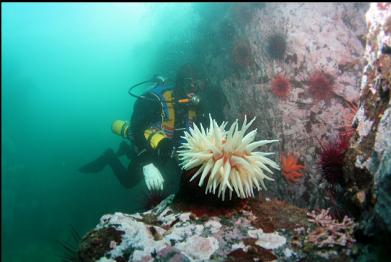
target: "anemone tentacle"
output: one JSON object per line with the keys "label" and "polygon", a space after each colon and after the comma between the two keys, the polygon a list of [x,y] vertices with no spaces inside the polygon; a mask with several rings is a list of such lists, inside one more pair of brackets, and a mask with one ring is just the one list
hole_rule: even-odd
{"label": "anemone tentacle", "polygon": [[257,128],[245,134],[255,120],[255,118],[248,122],[246,115],[243,123],[240,128],[237,118],[226,132],[225,128],[229,122],[223,122],[219,125],[209,114],[210,124],[206,129],[202,126],[193,125],[182,137],[187,141],[180,147],[179,154],[180,164],[183,169],[188,170],[195,168],[199,169],[192,175],[190,182],[199,177],[198,187],[202,187],[206,183],[205,194],[212,192],[220,198],[224,201],[227,189],[231,200],[233,192],[240,198],[254,197],[254,188],[259,191],[263,188],[266,189],[264,179],[274,181],[274,179],[266,175],[264,171],[274,174],[270,168],[280,169],[277,163],[266,157],[275,154],[272,152],[265,152],[253,151],[257,148],[270,143],[278,142],[278,140],[261,140],[255,141]]}

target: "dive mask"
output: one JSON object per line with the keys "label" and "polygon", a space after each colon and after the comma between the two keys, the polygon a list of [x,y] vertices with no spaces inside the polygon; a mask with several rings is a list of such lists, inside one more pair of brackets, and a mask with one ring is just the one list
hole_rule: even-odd
{"label": "dive mask", "polygon": [[187,93],[196,93],[198,90],[200,86],[200,80],[195,79],[191,78],[184,78],[183,84],[183,88],[186,94]]}

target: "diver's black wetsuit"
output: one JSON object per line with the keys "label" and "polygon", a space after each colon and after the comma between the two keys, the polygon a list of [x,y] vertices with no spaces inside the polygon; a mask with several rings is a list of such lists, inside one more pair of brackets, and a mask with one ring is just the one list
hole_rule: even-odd
{"label": "diver's black wetsuit", "polygon": [[[175,192],[179,183],[179,176],[181,173],[176,157],[172,157],[173,149],[179,147],[182,142],[183,130],[175,131],[172,138],[165,138],[159,143],[157,148],[152,149],[150,145],[144,136],[144,131],[154,124],[162,120],[162,107],[156,96],[149,93],[145,95],[148,99],[144,99],[140,98],[136,101],[131,119],[128,137],[133,141],[131,144],[132,149],[126,150],[130,162],[127,168],[124,167],[117,155],[112,150],[105,157],[106,164],[109,164],[120,183],[126,188],[133,188],[143,177],[143,166],[152,163],[158,168],[165,180],[164,190]],[[197,124],[202,123],[205,127],[209,122],[208,113],[211,113],[213,118],[220,122],[223,116],[222,107],[223,103],[222,96],[216,89],[209,89],[201,94],[201,103],[194,108],[196,112],[196,118],[194,122]],[[189,105],[174,103],[175,119],[174,129],[183,129],[187,120]],[[174,102],[186,96],[182,89],[174,88],[173,93]]]}
{"label": "diver's black wetsuit", "polygon": [[[178,148],[182,142],[183,131],[175,131],[173,138],[165,138],[159,145],[157,149],[153,150],[147,141],[144,136],[144,131],[153,123],[161,121],[162,108],[160,102],[151,93],[145,96],[155,101],[142,99],[138,99],[135,104],[130,126],[135,145],[138,149],[139,155],[133,158],[128,166],[127,170],[123,167],[120,161],[116,158],[110,164],[115,174],[123,186],[129,188],[134,186],[143,178],[142,167],[147,164],[154,163],[162,173],[163,176],[166,181],[165,187],[175,184],[179,184],[180,169],[176,157],[172,158],[173,147]],[[222,110],[224,101],[222,96],[217,89],[209,89],[201,94],[201,103],[196,107],[197,117],[195,123],[202,123],[205,127],[209,122],[208,114],[210,113],[218,122],[222,122],[223,114]],[[189,106],[176,103],[174,104],[175,116],[175,129],[181,129],[185,127],[186,119],[188,114]],[[173,93],[174,101],[186,96],[181,89],[174,89]],[[144,149],[144,153],[139,153]]]}
{"label": "diver's black wetsuit", "polygon": [[[149,128],[152,124],[161,120],[161,106],[158,100],[152,94],[146,94],[145,96],[149,100],[142,99],[138,99],[135,104],[132,116],[130,122],[130,127],[128,136],[133,138],[132,141],[135,152],[134,152],[127,169],[125,168],[117,157],[113,158],[109,163],[112,168],[114,173],[122,185],[127,188],[130,188],[136,185],[143,177],[142,167],[147,164],[153,163],[157,166],[161,166],[161,160],[168,157],[169,151],[171,149],[169,145],[171,140],[159,145],[160,148],[156,151],[151,148],[144,136],[144,131]],[[164,149],[160,147],[164,145]]]}

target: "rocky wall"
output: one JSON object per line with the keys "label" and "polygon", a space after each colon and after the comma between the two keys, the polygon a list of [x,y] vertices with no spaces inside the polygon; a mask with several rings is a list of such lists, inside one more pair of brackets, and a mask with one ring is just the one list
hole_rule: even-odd
{"label": "rocky wall", "polygon": [[345,169],[345,177],[348,187],[348,196],[358,209],[357,213],[363,218],[362,225],[365,233],[371,235],[386,231],[391,232],[391,117],[390,98],[391,76],[391,5],[387,3],[372,3],[365,17],[369,32],[366,37],[365,62],[361,85],[359,110],[354,120],[357,129],[352,141],[352,145],[346,156],[347,165]]}
{"label": "rocky wall", "polygon": [[279,152],[274,159],[278,162],[281,155],[287,156],[298,165],[303,165],[299,179],[289,178],[291,166],[286,162],[281,163],[287,171],[274,173],[275,182],[267,184],[268,190],[265,195],[288,200],[298,205],[315,207],[326,205],[325,192],[326,184],[319,171],[319,160],[322,149],[342,133],[351,132],[351,124],[357,108],[365,42],[364,37],[367,31],[365,23],[365,13],[368,9],[368,4],[352,3],[235,3],[226,10],[223,17],[208,25],[204,41],[198,44],[203,47],[204,55],[200,64],[204,65],[209,79],[212,85],[221,88],[227,100],[227,105],[224,110],[225,118],[232,121],[237,118],[243,119],[245,114],[249,117],[257,117],[253,127],[258,129],[258,139],[280,139],[279,145],[273,145],[269,150]]}

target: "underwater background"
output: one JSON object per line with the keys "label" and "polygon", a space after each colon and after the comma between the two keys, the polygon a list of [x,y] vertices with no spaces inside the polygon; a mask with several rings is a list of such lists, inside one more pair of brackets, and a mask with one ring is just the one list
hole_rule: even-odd
{"label": "underwater background", "polygon": [[111,133],[111,122],[116,119],[130,120],[134,98],[127,93],[130,86],[138,82],[149,79],[155,74],[173,77],[178,66],[188,60],[186,46],[192,36],[199,17],[191,3],[174,4],[170,3],[90,3],[2,3],[2,171],[2,261],[59,261],[62,250],[58,242],[69,239],[72,226],[81,234],[94,226],[102,214],[118,211],[133,212],[140,207],[144,189],[142,185],[134,190],[124,190],[108,168],[97,174],[82,174],[77,171],[80,166],[98,156],[109,146],[116,150],[121,139]]}
{"label": "underwater background", "polygon": [[[203,261],[219,257],[248,259],[257,258],[318,261],[336,258],[348,261],[380,261],[389,257],[386,243],[390,239],[391,131],[390,87],[391,83],[391,5],[387,3],[273,3],[2,3],[2,188],[2,260],[7,261],[71,261],[77,257],[99,258],[110,249],[115,252],[108,256],[121,260],[154,257],[165,259],[173,250],[186,261],[187,257],[199,258]],[[279,140],[260,149],[275,153],[269,157],[281,167],[271,175],[274,180],[266,182],[267,191],[260,191],[246,202],[257,219],[250,223],[249,214],[227,212],[234,228],[223,230],[216,228],[214,236],[204,227],[210,246],[195,234],[177,245],[168,240],[180,233],[167,230],[164,241],[151,241],[150,216],[146,216],[145,224],[133,223],[142,233],[135,236],[127,232],[120,242],[128,245],[123,254],[113,254],[123,247],[106,243],[105,228],[101,230],[102,216],[118,218],[147,210],[146,205],[151,196],[147,194],[144,180],[131,190],[124,189],[107,166],[101,173],[81,174],[78,169],[110,148],[116,151],[122,139],[111,132],[113,120],[130,120],[135,99],[127,93],[130,87],[157,74],[174,79],[178,68],[186,62],[196,66],[207,87],[200,95],[202,107],[215,113],[214,118],[231,122],[256,117],[250,128],[257,129],[256,140]],[[203,219],[192,218],[192,223],[206,222],[202,212],[215,211],[216,206],[196,193],[203,189],[189,187],[182,175],[180,189],[173,202]],[[267,252],[252,242],[278,230],[283,233],[282,244]],[[342,222],[342,232],[330,232],[313,221],[324,219],[331,228]],[[163,217],[168,226],[181,231],[174,213]],[[242,250],[236,242],[250,233],[250,252]],[[96,247],[95,233],[101,234],[102,251]],[[200,256],[188,252],[186,245],[197,253],[200,246],[206,252]],[[228,218],[208,216],[211,224],[218,225],[218,220]],[[251,236],[250,226],[264,233]],[[137,87],[134,92],[138,94],[145,92],[147,88]],[[191,206],[193,200],[199,201],[202,206]],[[298,225],[310,226],[305,233]],[[180,225],[186,227],[187,221],[181,221]],[[321,236],[333,234],[325,240]],[[151,252],[156,247],[160,253]],[[163,242],[167,249],[160,249]]]}

